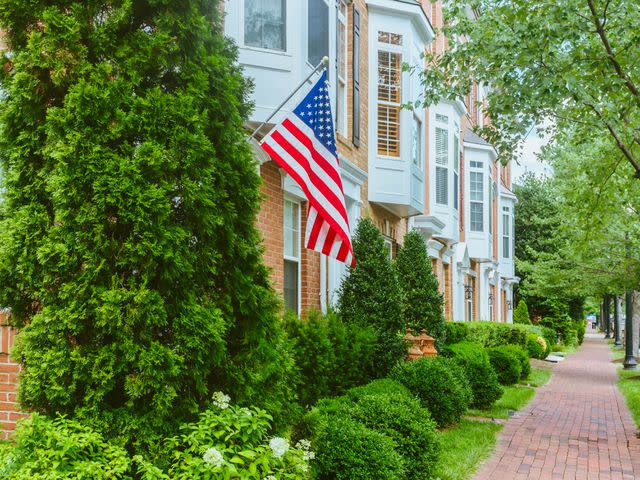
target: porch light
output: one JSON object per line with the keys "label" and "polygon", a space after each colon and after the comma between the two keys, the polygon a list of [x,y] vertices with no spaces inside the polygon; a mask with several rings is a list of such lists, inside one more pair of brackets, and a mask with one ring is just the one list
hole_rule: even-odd
{"label": "porch light", "polygon": [[473,288],[472,285],[465,285],[464,288],[465,294],[465,298],[466,300],[470,300],[472,297],[473,292]]}
{"label": "porch light", "polygon": [[490,293],[488,297],[488,301],[490,306],[492,306],[494,301],[494,297],[493,293]]}

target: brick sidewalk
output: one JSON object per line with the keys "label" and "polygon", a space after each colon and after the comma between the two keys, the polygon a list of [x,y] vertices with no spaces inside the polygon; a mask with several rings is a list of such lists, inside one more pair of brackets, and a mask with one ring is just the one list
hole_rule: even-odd
{"label": "brick sidewalk", "polygon": [[640,440],[635,436],[638,430],[630,416],[623,397],[616,387],[617,378],[616,367],[611,361],[611,351],[600,335],[588,334],[581,349],[554,367],[554,371],[551,382],[538,390],[536,397],[524,410],[508,421],[499,439],[497,449],[476,475],[474,480],[551,479],[610,480],[640,478]]}

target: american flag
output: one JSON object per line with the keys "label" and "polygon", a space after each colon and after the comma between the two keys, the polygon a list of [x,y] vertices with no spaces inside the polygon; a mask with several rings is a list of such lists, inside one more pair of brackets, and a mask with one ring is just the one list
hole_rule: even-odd
{"label": "american flag", "polygon": [[307,95],[288,117],[274,128],[263,140],[261,145],[271,158],[282,167],[303,190],[309,203],[306,227],[306,244],[307,248],[317,251],[355,267],[353,252],[337,153],[329,96],[326,70]]}

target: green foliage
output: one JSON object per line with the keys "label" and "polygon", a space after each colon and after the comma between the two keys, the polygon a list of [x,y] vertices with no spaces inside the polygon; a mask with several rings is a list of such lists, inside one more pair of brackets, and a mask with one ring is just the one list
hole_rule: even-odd
{"label": "green foliage", "polygon": [[350,480],[354,479],[371,480],[401,480],[405,478],[404,471],[403,458],[395,449],[395,444],[392,439],[382,433],[366,427],[361,423],[345,415],[339,415],[334,417],[320,428],[318,436],[314,440],[314,446],[317,450],[316,459],[313,465],[317,478],[322,479]]}
{"label": "green foliage", "polygon": [[566,346],[574,347],[578,345],[578,327],[577,323],[572,321],[568,315],[564,314],[564,315],[543,318],[540,324],[555,331],[560,338],[561,343]]}
{"label": "green foliage", "polygon": [[583,343],[585,334],[586,332],[586,321],[583,319],[579,319],[581,320],[574,321],[577,337],[578,345],[580,345]]}
{"label": "green foliage", "polygon": [[[315,432],[314,438],[337,418],[347,417],[360,423],[370,429],[383,434],[394,442],[395,450],[402,458],[403,478],[411,478],[429,480],[439,455],[439,445],[437,440],[436,425],[427,409],[422,407],[419,400],[403,385],[388,379],[381,379],[364,386],[352,389],[342,398],[321,400],[316,407],[307,417],[307,421],[312,425],[311,430]],[[326,466],[327,478],[336,473],[339,466],[336,465],[331,473]],[[322,450],[318,450],[319,456],[323,454]],[[348,448],[347,444],[342,448]]]}
{"label": "green foliage", "polygon": [[287,439],[269,437],[271,416],[263,410],[256,408],[247,408],[229,405],[229,398],[219,392],[215,393],[212,407],[200,414],[198,422],[182,425],[180,435],[167,439],[162,446],[165,456],[158,466],[140,456],[135,457],[138,464],[138,474],[144,478],[164,480],[197,478],[223,480],[241,478],[249,480],[261,480],[270,474],[282,479],[309,479],[310,470],[307,460],[313,457],[307,441],[301,441],[293,448]]}
{"label": "green foliage", "polygon": [[520,380],[524,380],[528,377],[531,372],[531,365],[529,356],[527,350],[517,345],[507,345],[502,348],[506,351],[508,351],[518,358],[521,368]]}
{"label": "green foliage", "polygon": [[465,340],[477,343],[486,347],[490,347],[513,344],[526,348],[527,340],[527,331],[525,327],[521,325],[510,324],[490,322],[470,322],[466,324],[468,328],[468,333]]}
{"label": "green foliage", "polygon": [[522,371],[522,365],[520,359],[506,346],[499,346],[487,349],[489,355],[491,364],[497,375],[499,383],[503,385],[512,385],[518,382],[521,377]]}
{"label": "green foliage", "polygon": [[50,419],[36,413],[18,423],[12,442],[0,445],[0,478],[11,480],[96,479],[94,480],[130,479],[131,461],[125,449],[108,443],[101,435],[90,428],[79,423],[62,417]]}
{"label": "green foliage", "polygon": [[398,283],[396,272],[391,262],[382,236],[371,220],[365,218],[359,221],[353,239],[354,254],[357,261],[357,267],[349,269],[349,274],[342,283],[338,295],[338,312],[345,323],[361,327],[372,326],[378,331],[379,341],[376,353],[376,364],[378,376],[384,376],[406,353],[406,347],[402,338],[404,323],[402,312],[402,296]]}
{"label": "green foliage", "polygon": [[402,295],[403,316],[407,327],[412,328],[414,332],[418,332],[422,329],[426,329],[429,335],[436,339],[436,348],[444,344],[446,334],[444,312],[444,298],[438,289],[438,281],[433,272],[431,261],[427,254],[427,249],[424,239],[418,231],[412,230],[405,235],[403,245],[396,258],[395,266]]}
{"label": "green foliage", "polygon": [[445,326],[446,332],[446,343],[449,344],[459,343],[466,340],[468,336],[469,330],[467,322],[459,322],[446,322]]}
{"label": "green foliage", "polygon": [[524,300],[520,300],[516,308],[513,313],[513,323],[518,324],[531,324],[531,320],[530,320],[527,306]]}
{"label": "green foliage", "polygon": [[451,357],[463,367],[473,393],[473,400],[470,406],[482,409],[489,408],[494,402],[500,398],[503,392],[499,385],[498,379],[496,373],[491,365],[490,360],[485,348],[477,344],[469,342],[461,342],[447,347],[443,354]]}
{"label": "green foliage", "polygon": [[362,326],[344,323],[335,313],[331,312],[324,316],[318,313],[312,313],[305,319],[301,319],[294,315],[288,315],[285,320],[285,327],[293,344],[293,351],[300,374],[298,389],[298,399],[303,406],[312,405],[320,398],[341,394],[351,387],[365,383],[375,376],[377,334],[373,326]]}
{"label": "green foliage", "polygon": [[467,377],[463,369],[455,360],[442,357],[426,358],[409,362],[401,362],[392,370],[390,377],[403,384],[412,392],[419,397],[424,407],[428,409],[439,427],[447,426],[459,422],[461,417],[467,409],[473,399],[473,394]]}
{"label": "green foliage", "polygon": [[527,336],[527,347],[528,355],[533,358],[540,359],[546,358],[547,347],[547,343],[545,339],[541,336],[530,332]]}
{"label": "green foliage", "polygon": [[557,346],[557,336],[556,331],[551,328],[545,327],[541,325],[527,325],[525,327],[527,331],[533,334],[543,337],[546,343],[545,358],[549,355],[553,347]]}
{"label": "green foliage", "polygon": [[64,413],[94,426],[122,442],[153,443],[159,437],[175,431],[179,421],[193,418],[214,389],[223,388],[239,400],[284,413],[294,392],[287,377],[293,364],[278,330],[277,302],[268,280],[255,221],[261,197],[254,158],[243,129],[249,110],[250,83],[243,78],[234,46],[224,37],[220,1],[144,2],[26,2],[14,0],[1,3],[0,22],[12,55],[2,57],[0,112],[0,162],[3,174],[0,220],[0,305],[11,308],[13,320],[21,329],[14,355],[24,366],[20,380],[20,400],[24,407],[49,414]]}

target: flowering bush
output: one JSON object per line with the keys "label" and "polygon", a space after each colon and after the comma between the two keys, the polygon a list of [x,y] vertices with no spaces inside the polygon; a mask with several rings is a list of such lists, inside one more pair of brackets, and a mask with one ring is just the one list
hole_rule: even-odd
{"label": "flowering bush", "polygon": [[285,480],[292,479],[301,480],[310,478],[308,462],[314,458],[314,453],[310,449],[310,443],[302,440],[292,447],[287,439],[279,437],[269,437],[271,418],[265,411],[257,408],[245,408],[230,404],[230,398],[221,392],[215,392],[212,399],[212,407],[201,414],[197,422],[183,425],[181,435],[168,439],[163,446],[169,460],[169,466],[162,468],[139,456],[135,457],[139,467],[138,472],[144,480],[176,480],[180,479],[225,480],[229,479],[258,480],[270,479]]}

